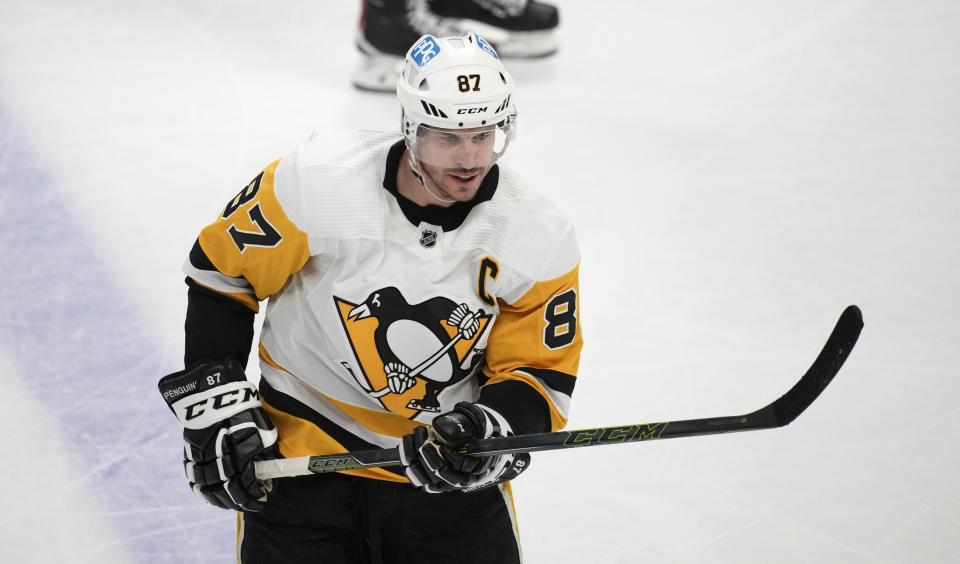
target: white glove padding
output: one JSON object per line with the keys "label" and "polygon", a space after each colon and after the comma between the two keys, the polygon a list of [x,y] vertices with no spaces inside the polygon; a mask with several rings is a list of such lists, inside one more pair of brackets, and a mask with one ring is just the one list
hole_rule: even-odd
{"label": "white glove padding", "polygon": [[483,405],[460,401],[451,412],[440,415],[434,419],[432,428],[417,427],[414,432],[403,437],[399,450],[406,475],[413,485],[431,493],[458,491],[468,492],[490,487],[514,478],[529,466],[530,457],[528,453],[514,454],[510,453],[487,456],[472,456],[458,452],[457,447],[465,444],[471,440],[512,435],[509,424],[499,413]]}
{"label": "white glove padding", "polygon": [[206,501],[219,507],[241,511],[256,511],[261,509],[266,498],[263,484],[256,479],[254,461],[277,458],[277,432],[264,410],[256,389],[246,378],[242,368],[235,360],[229,359],[223,362],[204,362],[189,370],[170,374],[161,379],[158,386],[162,395],[184,426],[184,466],[191,488]]}

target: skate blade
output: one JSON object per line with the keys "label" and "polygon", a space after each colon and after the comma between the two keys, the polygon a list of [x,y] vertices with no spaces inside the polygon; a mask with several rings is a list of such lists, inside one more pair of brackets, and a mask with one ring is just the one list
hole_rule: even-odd
{"label": "skate blade", "polygon": [[456,21],[455,25],[473,31],[494,44],[499,55],[504,58],[536,58],[545,57],[553,54],[559,49],[558,40],[554,29],[531,31],[511,31],[477,21],[464,19]]}

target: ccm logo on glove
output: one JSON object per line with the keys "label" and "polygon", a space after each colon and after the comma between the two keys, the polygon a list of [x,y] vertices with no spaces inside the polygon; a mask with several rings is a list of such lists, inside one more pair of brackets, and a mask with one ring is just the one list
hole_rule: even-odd
{"label": "ccm logo on glove", "polygon": [[[258,395],[256,390],[250,387],[243,386],[236,389],[214,395],[211,398],[203,399],[197,402],[185,406],[185,420],[192,420],[204,414],[208,403],[212,410],[218,410],[232,406],[241,405],[257,399]],[[241,393],[244,396],[240,398]],[[209,403],[212,398],[212,404]]]}
{"label": "ccm logo on glove", "polygon": [[208,427],[213,423],[230,417],[247,409],[261,406],[257,390],[247,381],[222,381],[220,371],[210,374],[202,374],[200,378],[185,382],[178,382],[176,386],[163,390],[163,396],[186,428],[196,429]]}

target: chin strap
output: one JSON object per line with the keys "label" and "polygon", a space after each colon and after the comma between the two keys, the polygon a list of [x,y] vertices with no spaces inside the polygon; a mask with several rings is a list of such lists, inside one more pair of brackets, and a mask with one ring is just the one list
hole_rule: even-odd
{"label": "chin strap", "polygon": [[425,179],[419,167],[419,162],[413,157],[413,153],[408,144],[407,143],[408,163],[413,174],[432,197],[441,202],[448,203],[456,202],[456,200],[444,198],[438,195],[431,190],[425,181]]}

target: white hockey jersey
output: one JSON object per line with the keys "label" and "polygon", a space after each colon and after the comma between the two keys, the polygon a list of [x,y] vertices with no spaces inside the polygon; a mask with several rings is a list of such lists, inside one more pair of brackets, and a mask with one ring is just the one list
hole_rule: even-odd
{"label": "white hockey jersey", "polygon": [[[421,209],[396,193],[396,175],[404,145],[396,133],[321,131],[286,157],[271,164],[229,203],[215,221],[201,231],[198,242],[205,260],[188,259],[184,270],[193,281],[258,311],[259,302],[269,297],[260,341],[261,391],[265,407],[279,431],[279,449],[285,457],[328,454],[398,445],[400,437],[462,401],[477,401],[482,392],[498,410],[519,419],[537,409],[549,414],[549,431],[565,426],[582,346],[578,284],[579,250],[571,221],[502,164],[493,168],[474,202],[454,205],[461,213],[433,206]],[[407,481],[397,470],[371,468],[348,473],[395,481]]]}

